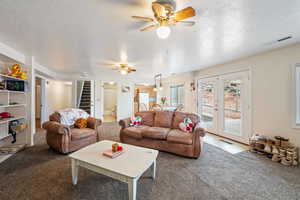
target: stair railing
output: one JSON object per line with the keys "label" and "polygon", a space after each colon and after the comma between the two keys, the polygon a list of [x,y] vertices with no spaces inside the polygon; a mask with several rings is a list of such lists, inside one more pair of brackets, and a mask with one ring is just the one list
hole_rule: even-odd
{"label": "stair railing", "polygon": [[77,108],[81,107],[80,106],[80,102],[81,103],[82,96],[84,85],[85,82],[83,81],[78,83],[82,84],[80,86],[79,99],[78,97]]}

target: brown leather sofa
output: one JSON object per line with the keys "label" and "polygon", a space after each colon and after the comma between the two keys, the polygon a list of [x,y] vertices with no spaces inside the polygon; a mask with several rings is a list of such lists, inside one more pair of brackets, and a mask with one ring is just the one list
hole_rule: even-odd
{"label": "brown leather sofa", "polygon": [[[135,116],[140,116],[142,119],[142,125],[138,127],[130,127],[130,117],[119,121],[120,126],[122,127],[120,133],[120,138],[121,142],[134,145],[146,147],[150,148],[169,152],[188,157],[198,158],[202,150],[203,146],[203,138],[205,135],[205,130],[200,127],[200,119],[198,115],[190,113],[167,111],[145,111],[136,113]],[[179,125],[185,117],[189,117],[196,125],[192,133],[183,132],[179,129]]]}
{"label": "brown leather sofa", "polygon": [[61,153],[69,153],[99,141],[99,137],[98,128],[101,124],[101,120],[90,117],[87,119],[87,123],[88,127],[80,129],[67,126],[60,123],[60,113],[56,112],[49,116],[50,121],[43,123],[43,128],[47,130],[46,136],[47,144],[52,148],[57,151]]}

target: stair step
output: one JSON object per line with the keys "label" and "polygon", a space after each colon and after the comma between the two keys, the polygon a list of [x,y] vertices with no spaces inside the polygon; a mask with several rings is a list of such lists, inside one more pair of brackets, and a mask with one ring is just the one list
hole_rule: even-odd
{"label": "stair step", "polygon": [[82,102],[81,101],[80,106],[90,106],[92,104],[89,102]]}
{"label": "stair step", "polygon": [[90,106],[79,106],[80,109],[90,109]]}

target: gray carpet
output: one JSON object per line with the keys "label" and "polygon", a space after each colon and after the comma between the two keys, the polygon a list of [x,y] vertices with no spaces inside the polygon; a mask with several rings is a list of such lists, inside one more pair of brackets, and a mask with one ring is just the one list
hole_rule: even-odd
{"label": "gray carpet", "polygon": [[[293,168],[280,165],[258,155],[247,152],[243,152],[239,154],[233,155],[213,146],[205,144],[203,153],[199,159],[190,159],[162,152],[159,154],[157,166],[157,179],[154,181],[148,178],[141,178],[138,185],[137,199],[142,200],[167,200],[171,199],[180,200],[189,199],[198,200],[223,200],[227,199],[238,200],[246,199],[253,200],[293,200],[300,199],[300,168]],[[61,200],[68,199],[84,199],[88,200],[93,199],[112,200],[127,199],[127,185],[118,181],[112,179],[81,168],[80,171],[78,185],[72,187],[71,178],[70,162],[67,156],[58,154],[49,149],[45,142],[44,138],[45,134],[42,132],[35,135],[36,145],[17,154],[0,164],[0,199],[5,200],[28,199],[57,199]],[[118,140],[118,126],[113,123],[106,123],[103,128],[106,133],[100,137],[103,139],[111,139]]]}

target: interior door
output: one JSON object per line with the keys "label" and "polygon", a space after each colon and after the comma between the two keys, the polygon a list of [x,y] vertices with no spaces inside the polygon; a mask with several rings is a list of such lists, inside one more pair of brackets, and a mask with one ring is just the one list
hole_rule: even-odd
{"label": "interior door", "polygon": [[202,126],[204,128],[209,132],[213,133],[217,133],[218,131],[218,86],[217,88],[218,83],[218,79],[217,77],[213,77],[213,78],[200,79],[198,82],[198,96],[199,94],[198,103],[198,112],[200,115]]}

